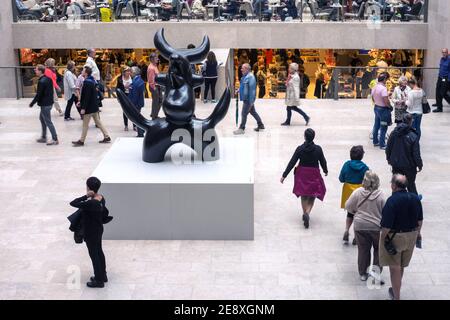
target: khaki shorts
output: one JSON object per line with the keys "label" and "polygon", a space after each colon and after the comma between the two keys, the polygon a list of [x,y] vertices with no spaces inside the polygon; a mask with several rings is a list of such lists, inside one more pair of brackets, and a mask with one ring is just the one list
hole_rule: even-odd
{"label": "khaki shorts", "polygon": [[[393,243],[397,251],[397,255],[389,255],[384,246],[380,238],[379,251],[379,260],[381,266],[396,266],[407,267],[411,260],[415,246],[416,241],[418,234],[417,230],[412,232],[402,233],[397,233],[393,239]],[[392,236],[391,232],[388,236]]]}

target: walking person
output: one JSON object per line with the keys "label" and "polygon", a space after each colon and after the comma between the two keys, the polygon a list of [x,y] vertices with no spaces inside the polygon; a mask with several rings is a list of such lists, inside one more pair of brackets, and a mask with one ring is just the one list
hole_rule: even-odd
{"label": "walking person", "polygon": [[63,116],[64,114],[59,104],[58,99],[58,92],[61,92],[61,90],[57,83],[57,78],[55,66],[55,60],[52,58],[48,58],[44,63],[46,68],[45,71],[45,76],[51,79],[54,89],[54,99],[53,97],[54,102],[53,104],[55,108],[58,112],[60,116]]}
{"label": "walking person", "polygon": [[299,108],[300,102],[300,78],[298,74],[298,68],[299,68],[297,63],[291,63],[289,66],[289,75],[286,81],[286,93],[285,100],[287,113],[287,117],[285,122],[280,125],[285,126],[289,126],[291,121],[292,111],[298,112],[304,119],[307,126],[311,118],[303,111],[303,110]]}
{"label": "walking person", "polygon": [[[145,102],[144,97],[145,93],[145,83],[140,76],[141,72],[140,68],[136,66],[131,68],[132,79],[132,83],[129,90],[129,97],[131,101],[141,114],[141,111],[144,106]],[[137,137],[144,137],[144,130],[137,126],[137,133],[138,133]]]}
{"label": "walking person", "polygon": [[301,197],[301,202],[303,213],[302,218],[305,228],[309,228],[310,214],[316,198],[323,201],[326,191],[325,185],[319,169],[319,163],[326,177],[328,173],[327,163],[323,153],[322,148],[314,143],[315,133],[313,129],[309,128],[305,130],[304,137],[305,141],[302,145],[298,146],[281,177],[280,182],[283,183],[285,179],[298,161],[298,165],[294,170],[294,185],[293,192],[297,197]]}
{"label": "walking person", "polygon": [[[53,84],[51,79],[45,76],[46,67],[43,65],[37,65],[35,69],[36,76],[39,78],[38,82],[36,95],[29,105],[30,109],[36,102],[41,109],[39,118],[41,123],[42,130],[41,133],[41,138],[37,139],[37,143],[45,143],[50,146],[51,145],[58,145],[59,143],[57,135],[56,130],[51,120],[51,114],[52,106],[54,102],[54,89]],[[47,142],[47,127],[52,135],[52,142]]]}
{"label": "walking person", "polygon": [[411,89],[408,94],[406,102],[407,109],[406,111],[411,114],[413,119],[412,126],[415,130],[418,136],[419,141],[420,140],[421,134],[421,124],[423,113],[423,106],[422,106],[425,96],[426,96],[424,90],[420,88],[417,82],[413,77],[408,81],[408,85]]}
{"label": "walking person", "polygon": [[[339,181],[343,183],[341,200],[341,208],[344,209],[346,208],[346,203],[349,198],[354,191],[361,187],[365,174],[369,170],[368,166],[362,161],[365,152],[362,145],[358,145],[352,147],[350,151],[350,160],[344,163],[339,176]],[[347,210],[346,225],[344,234],[343,239],[344,244],[349,244],[349,231],[354,219],[354,215],[352,211]],[[356,236],[353,240],[352,244],[356,246]]]}
{"label": "walking person", "polygon": [[449,105],[450,103],[450,98],[448,95],[450,88],[450,58],[449,53],[447,48],[442,50],[442,57],[440,61],[439,71],[438,78],[436,86],[436,103],[434,106],[437,108],[432,111],[434,112],[443,112],[443,99],[445,99]]}
{"label": "walking person", "polygon": [[243,75],[240,81],[240,89],[235,93],[239,92],[240,100],[243,101],[242,116],[241,123],[239,129],[235,130],[232,134],[239,135],[244,134],[247,120],[248,114],[251,114],[257,122],[257,126],[254,130],[258,132],[265,129],[264,125],[258,113],[256,112],[254,104],[256,99],[256,81],[255,77],[251,71],[250,64],[244,63],[241,68],[242,75]]}
{"label": "walking person", "polygon": [[85,80],[84,80],[81,92],[81,98],[79,103],[81,108],[81,113],[83,116],[83,123],[82,134],[80,139],[72,142],[74,147],[84,146],[84,144],[87,134],[91,118],[93,118],[96,126],[101,130],[104,136],[103,140],[99,141],[99,143],[110,143],[111,139],[108,133],[104,127],[99,117],[99,105],[97,88],[96,87],[97,83],[92,76],[92,69],[86,65],[83,70]]}
{"label": "walking person", "polygon": [[160,86],[156,84],[156,77],[159,73],[158,65],[159,61],[158,55],[155,53],[150,53],[150,64],[147,70],[147,77],[148,83],[152,98],[151,117],[153,119],[157,119],[162,103],[162,98]]}
{"label": "walking person", "polygon": [[[77,78],[74,73],[75,71],[75,64],[72,60],[67,63],[67,68],[64,74],[64,97],[67,103],[65,110],[64,120],[67,121],[72,120],[76,120],[71,117],[71,109],[73,104],[77,105],[78,101],[76,93],[76,82]],[[77,108],[79,113],[81,111]]]}
{"label": "walking person", "polygon": [[202,74],[205,80],[204,87],[204,98],[203,102],[206,103],[208,102],[208,94],[210,88],[211,90],[211,102],[216,104],[215,93],[215,87],[217,82],[218,76],[218,71],[219,65],[217,61],[216,57],[213,51],[210,51],[207,56],[206,60],[202,67]]}
{"label": "walking person", "polygon": [[404,122],[398,125],[393,131],[389,138],[386,150],[386,156],[388,164],[392,166],[392,173],[405,175],[407,179],[407,191],[418,195],[415,182],[417,173],[421,171],[423,167],[423,162],[421,156],[419,141],[419,138],[415,130],[412,126],[413,118],[411,114],[406,114],[404,117]]}
{"label": "walking person", "polygon": [[[122,74],[119,78],[118,76],[116,89],[120,89],[121,90],[128,96],[129,94],[131,85],[133,80],[132,81],[131,72],[131,68],[127,66],[123,69]],[[128,119],[125,114],[126,113],[123,113],[124,131],[128,131]]]}
{"label": "walking person", "polygon": [[[370,170],[365,172],[361,187],[355,190],[346,202],[345,209],[354,215],[354,226],[356,242],[358,249],[358,269],[361,281],[367,280],[371,270],[371,251],[373,248],[373,265],[378,267],[381,273],[381,267],[379,261],[379,246],[380,232],[381,214],[386,201],[384,194],[379,188],[380,182],[378,175]],[[373,272],[376,274],[379,272]]]}
{"label": "walking person", "polygon": [[[391,182],[392,196],[388,198],[382,211],[381,228],[382,226],[379,245],[379,258],[381,266],[389,266],[391,282],[392,287],[388,289],[389,297],[393,300],[400,300],[400,294],[404,270],[409,264],[411,260],[417,240],[420,236],[421,229],[423,221],[423,212],[420,199],[416,195],[406,191],[408,183],[406,175],[395,174]],[[389,250],[386,249],[386,243]],[[395,248],[394,252],[391,248]]]}
{"label": "walking person", "polygon": [[105,256],[102,247],[103,224],[105,223],[105,218],[107,210],[105,206],[105,198],[100,194],[98,192],[102,182],[97,177],[89,177],[86,182],[87,193],[83,196],[75,199],[69,204],[72,206],[83,210],[81,222],[82,220],[83,237],[87,247],[94,271],[94,275],[87,284],[87,287],[94,288],[103,288],[105,282],[108,282],[106,270],[106,265]]}
{"label": "walking person", "polygon": [[406,102],[408,98],[408,93],[412,90],[408,84],[408,80],[405,76],[401,76],[398,81],[398,86],[396,86],[393,92],[392,99],[392,103],[394,104],[395,116],[395,123],[398,124],[403,121],[403,116],[408,112],[406,111],[407,107]]}
{"label": "walking person", "polygon": [[375,147],[379,146],[382,150],[386,150],[386,144],[385,140],[388,126],[392,124],[391,112],[391,108],[388,91],[386,85],[387,80],[389,79],[389,74],[386,72],[384,72],[379,75],[377,84],[372,90],[372,99],[375,105],[374,107],[375,119],[372,135],[373,135],[373,144]]}

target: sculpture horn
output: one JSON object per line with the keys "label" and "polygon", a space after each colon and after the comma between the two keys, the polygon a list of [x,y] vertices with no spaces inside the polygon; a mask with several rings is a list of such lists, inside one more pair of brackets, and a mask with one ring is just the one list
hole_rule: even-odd
{"label": "sculpture horn", "polygon": [[214,128],[218,122],[219,122],[224,118],[228,111],[231,99],[231,93],[229,88],[226,88],[223,93],[219,101],[210,116],[204,120],[204,122],[207,128],[210,129]]}
{"label": "sculpture horn", "polygon": [[166,40],[164,34],[164,28],[162,28],[155,33],[154,40],[155,47],[164,58],[168,60],[170,58],[171,54],[175,52],[175,49],[170,46]]}

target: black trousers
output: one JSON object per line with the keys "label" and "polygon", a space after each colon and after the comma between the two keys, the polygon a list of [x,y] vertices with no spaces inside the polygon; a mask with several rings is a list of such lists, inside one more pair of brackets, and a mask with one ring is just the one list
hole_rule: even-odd
{"label": "black trousers", "polygon": [[260,99],[264,97],[266,93],[266,87],[264,86],[259,86],[259,90],[258,97]]}
{"label": "black trousers", "polygon": [[392,173],[395,174],[401,174],[406,176],[408,184],[407,185],[407,191],[415,194],[418,195],[415,182],[417,173],[416,168],[392,168]]}
{"label": "black trousers", "polygon": [[[71,109],[74,103],[77,104],[78,100],[78,99],[74,93],[71,98],[67,101],[67,105],[66,105],[64,118],[66,119],[70,119]],[[80,109],[78,107],[77,109],[81,117]]]}
{"label": "black trousers", "polygon": [[286,123],[290,123],[292,115],[292,111],[296,111],[297,112],[301,115],[302,115],[306,122],[309,118],[308,116],[303,110],[296,106],[287,106],[286,108],[287,112],[287,116]]}
{"label": "black trousers", "polygon": [[159,86],[156,86],[153,90],[150,86],[150,90],[152,98],[151,117],[153,119],[158,117],[159,112],[161,108],[162,101],[162,97],[161,90]]}
{"label": "black trousers", "polygon": [[206,100],[208,95],[209,89],[210,87],[211,89],[211,99],[215,100],[215,88],[217,80],[217,78],[205,78],[204,100]]}
{"label": "black trousers", "polygon": [[373,265],[381,268],[379,264],[379,243],[380,233],[379,231],[359,230],[360,231],[355,230],[355,236],[358,248],[358,270],[360,275],[364,275],[368,273],[368,269],[371,264],[371,250],[373,247]]}
{"label": "black trousers", "polygon": [[442,109],[443,105],[443,99],[445,99],[446,100],[449,105],[450,103],[450,97],[448,96],[448,92],[450,89],[450,84],[448,79],[444,79],[440,77],[439,77],[437,81],[436,88],[436,104],[439,109]]}
{"label": "black trousers", "polygon": [[126,127],[128,127],[128,119],[126,115],[125,114],[124,112],[123,115],[123,119],[125,128]]}
{"label": "black trousers", "polygon": [[85,240],[92,263],[94,271],[94,276],[97,282],[104,282],[106,275],[106,263],[104,254],[102,248],[102,239],[103,229],[98,234],[91,236],[86,237]]}

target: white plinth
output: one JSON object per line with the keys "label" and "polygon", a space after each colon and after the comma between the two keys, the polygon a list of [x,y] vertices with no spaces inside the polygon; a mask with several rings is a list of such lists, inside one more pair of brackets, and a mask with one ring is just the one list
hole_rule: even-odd
{"label": "white plinth", "polygon": [[[253,192],[254,180],[253,139],[239,138],[220,138],[220,149],[221,159],[217,161],[186,164],[176,164],[167,157],[164,163],[146,163],[142,161],[142,138],[118,138],[92,174],[102,181],[101,193],[105,196],[107,206],[114,220],[105,226],[104,239],[119,240],[254,240],[254,196]],[[185,151],[190,149],[178,143],[172,149]]]}

